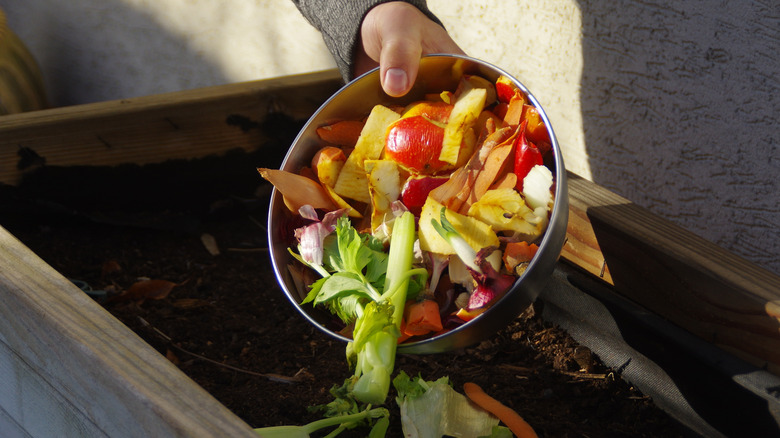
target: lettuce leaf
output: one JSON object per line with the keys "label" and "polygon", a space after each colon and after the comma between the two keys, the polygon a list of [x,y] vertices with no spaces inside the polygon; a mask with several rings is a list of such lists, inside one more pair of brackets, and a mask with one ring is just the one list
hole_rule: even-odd
{"label": "lettuce leaf", "polygon": [[501,437],[504,432],[499,428],[494,432],[494,427],[498,426],[499,420],[487,412],[472,405],[464,395],[459,393],[453,389],[447,377],[443,377],[435,381],[425,381],[421,377],[411,378],[402,370],[392,382],[398,393],[396,400],[400,408],[402,425],[406,437],[432,438],[439,438],[443,436],[464,437],[481,437],[490,436]]}

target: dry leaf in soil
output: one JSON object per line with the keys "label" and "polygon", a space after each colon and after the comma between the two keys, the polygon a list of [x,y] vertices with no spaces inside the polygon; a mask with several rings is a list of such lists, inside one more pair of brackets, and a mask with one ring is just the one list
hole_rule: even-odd
{"label": "dry leaf in soil", "polygon": [[135,283],[123,293],[111,301],[142,301],[147,299],[154,300],[161,300],[166,298],[174,288],[180,284],[165,280],[153,279],[146,279]]}

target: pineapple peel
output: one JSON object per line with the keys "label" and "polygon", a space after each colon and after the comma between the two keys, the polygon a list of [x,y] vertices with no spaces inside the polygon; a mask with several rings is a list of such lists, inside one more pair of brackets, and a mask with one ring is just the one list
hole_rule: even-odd
{"label": "pineapple peel", "polygon": [[367,177],[364,168],[364,160],[375,160],[380,158],[384,145],[384,137],[388,126],[401,116],[394,111],[381,105],[376,105],[369,115],[358,139],[355,148],[348,157],[335,183],[334,190],[338,195],[365,203],[371,202]]}
{"label": "pineapple peel", "polygon": [[523,236],[525,240],[531,241],[540,236],[544,230],[545,224],[526,203],[521,195],[512,188],[503,188],[487,191],[480,200],[471,205],[467,214],[488,224],[496,231],[509,231]]}
{"label": "pineapple peel", "polygon": [[[447,219],[457,231],[475,251],[492,246],[499,246],[499,239],[491,226],[486,223],[472,217],[459,214],[451,210],[447,209],[445,214]],[[431,223],[431,220],[439,221],[443,205],[429,197],[422,209],[419,222],[419,232],[420,246],[422,250],[440,254],[455,254],[455,250],[436,230]]]}

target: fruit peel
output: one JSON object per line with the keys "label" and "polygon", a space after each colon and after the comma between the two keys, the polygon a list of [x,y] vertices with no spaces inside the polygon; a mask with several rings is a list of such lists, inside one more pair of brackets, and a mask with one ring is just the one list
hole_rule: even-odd
{"label": "fruit peel", "polygon": [[439,160],[455,165],[457,164],[464,137],[470,130],[473,137],[473,126],[481,113],[486,101],[487,91],[483,88],[472,88],[458,98],[454,105],[448,122],[445,128],[443,144]]}
{"label": "fruit peel", "polygon": [[375,105],[369,115],[359,137],[354,149],[347,159],[334,186],[334,191],[341,196],[365,203],[370,203],[370,196],[368,188],[368,182],[364,168],[364,161],[368,159],[379,159],[384,148],[385,134],[388,126],[400,117],[398,113],[389,108],[382,105]]}
{"label": "fruit peel", "polygon": [[512,188],[504,188],[493,190],[488,190],[478,201],[471,205],[468,212],[469,216],[476,218],[492,226],[495,231],[508,231],[523,236],[525,240],[532,241],[542,235],[546,225],[525,202],[522,196]]}
{"label": "fruit peel", "polygon": [[[477,219],[459,214],[446,208],[445,216],[455,229],[475,251],[492,246],[499,246],[499,239],[491,226]],[[436,230],[431,223],[431,220],[439,221],[443,205],[429,197],[422,209],[419,222],[419,232],[420,246],[422,250],[445,255],[455,254],[455,250]]]}

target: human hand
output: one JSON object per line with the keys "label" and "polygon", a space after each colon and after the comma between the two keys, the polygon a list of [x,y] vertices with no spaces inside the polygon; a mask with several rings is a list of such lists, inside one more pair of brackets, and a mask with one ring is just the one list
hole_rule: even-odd
{"label": "human hand", "polygon": [[421,56],[434,53],[464,54],[463,50],[454,42],[444,28],[430,19],[416,7],[408,3],[400,1],[394,1],[375,6],[366,15],[361,26],[361,44],[354,63],[354,75],[358,76],[379,65],[381,85],[387,94],[396,97],[406,94],[411,88],[416,78]]}

